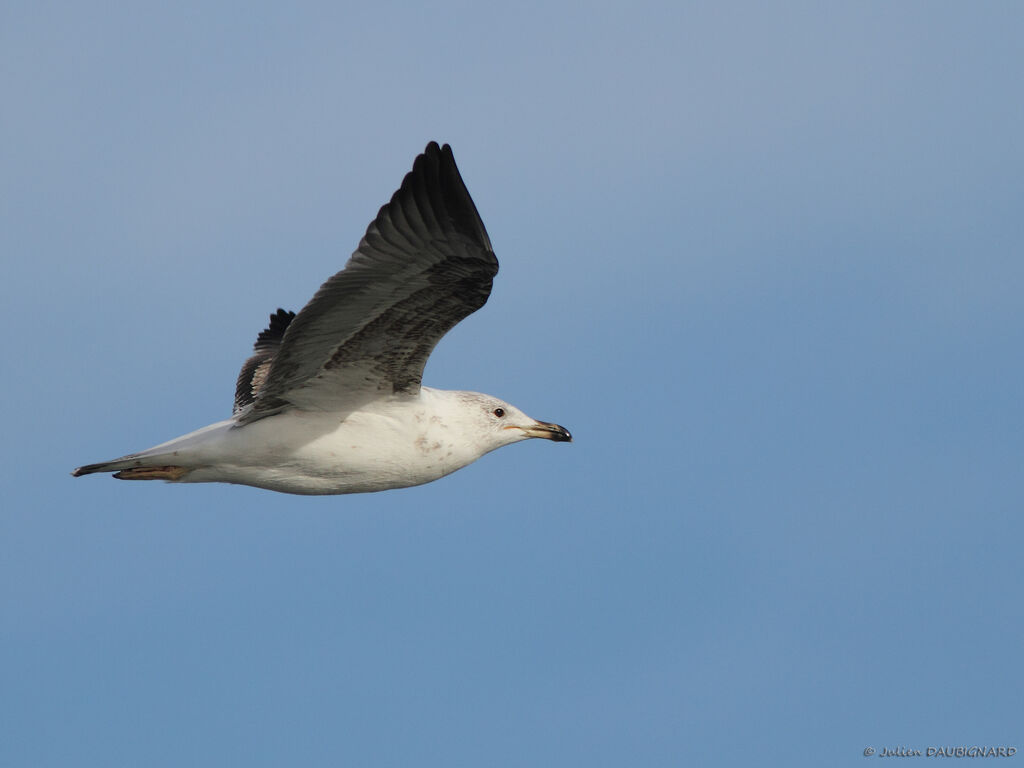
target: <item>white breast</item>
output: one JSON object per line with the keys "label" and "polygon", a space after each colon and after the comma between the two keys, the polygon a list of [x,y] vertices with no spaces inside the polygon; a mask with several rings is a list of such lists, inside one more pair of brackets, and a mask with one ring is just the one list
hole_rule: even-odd
{"label": "white breast", "polygon": [[381,400],[343,418],[339,414],[290,410],[227,432],[219,445],[206,446],[211,465],[198,467],[184,480],[188,482],[233,482],[293,493],[330,494],[374,491],[417,485],[435,480],[469,464],[484,453],[465,438],[460,421],[450,418],[450,403],[440,392],[423,388],[421,397]]}

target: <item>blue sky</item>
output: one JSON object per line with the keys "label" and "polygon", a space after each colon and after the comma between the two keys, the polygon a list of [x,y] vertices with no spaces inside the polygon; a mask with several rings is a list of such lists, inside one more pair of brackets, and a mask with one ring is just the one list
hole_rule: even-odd
{"label": "blue sky", "polygon": [[[1024,105],[1020,98],[1022,9],[1017,3],[547,4],[205,4],[34,2],[0,9],[0,245],[6,332],[0,574],[0,766],[223,765],[505,766],[864,765],[864,748],[1007,744],[1021,748],[1024,412],[1021,407],[1024,273]],[[442,341],[425,372],[428,385],[490,392],[574,432],[573,446],[534,441],[504,449],[430,486],[372,495],[304,499],[245,488],[71,479],[69,469],[158,443],[229,414],[235,375],[271,310],[300,307],[343,261],[429,139],[451,143],[502,264],[490,303]]]}

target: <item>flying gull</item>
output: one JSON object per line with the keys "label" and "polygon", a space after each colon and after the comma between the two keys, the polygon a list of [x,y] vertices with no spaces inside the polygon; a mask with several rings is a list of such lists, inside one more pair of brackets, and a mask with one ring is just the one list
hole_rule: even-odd
{"label": "flying gull", "polygon": [[298,314],[279,309],[259,337],[237,380],[233,417],[144,451],[74,469],[73,476],[112,471],[118,479],[234,483],[294,494],[337,494],[378,491],[424,484],[456,471],[496,448],[529,438],[572,441],[565,427],[532,419],[511,404],[482,393],[433,389],[420,385],[425,362],[442,335],[486,302],[499,267],[486,230],[459,172],[450,147],[431,142],[388,203],[382,207],[344,269],[329,279]]}

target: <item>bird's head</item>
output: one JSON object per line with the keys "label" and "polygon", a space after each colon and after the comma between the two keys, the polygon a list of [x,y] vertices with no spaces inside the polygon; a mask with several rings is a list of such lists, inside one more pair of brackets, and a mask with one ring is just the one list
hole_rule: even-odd
{"label": "bird's head", "polygon": [[566,428],[557,424],[537,420],[528,416],[518,408],[493,396],[472,392],[459,392],[460,408],[485,438],[490,450],[509,444],[531,438],[541,438],[559,442],[572,442],[572,436]]}

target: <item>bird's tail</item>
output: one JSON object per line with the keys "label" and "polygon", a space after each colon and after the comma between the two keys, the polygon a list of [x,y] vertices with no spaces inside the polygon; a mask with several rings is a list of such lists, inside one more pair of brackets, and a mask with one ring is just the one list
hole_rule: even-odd
{"label": "bird's tail", "polygon": [[76,468],[71,474],[75,477],[97,473],[114,472],[114,478],[128,480],[152,480],[159,479],[172,481],[179,480],[190,470],[186,467],[165,463],[154,463],[154,459],[158,462],[160,457],[147,457],[139,455],[132,455],[110,461],[91,464]]}
{"label": "bird's tail", "polygon": [[129,454],[113,460],[86,465],[76,468],[71,474],[75,477],[97,473],[114,472],[114,478],[128,480],[152,480],[159,479],[173,481],[180,480],[192,470],[204,464],[204,446],[215,445],[233,428],[234,421],[228,420],[213,424],[183,436],[140,452]]}

